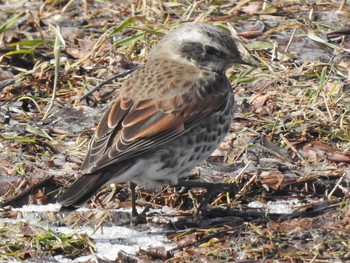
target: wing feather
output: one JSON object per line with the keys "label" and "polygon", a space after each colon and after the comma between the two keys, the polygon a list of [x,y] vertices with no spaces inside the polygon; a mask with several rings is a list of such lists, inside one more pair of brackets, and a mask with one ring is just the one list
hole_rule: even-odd
{"label": "wing feather", "polygon": [[[106,113],[105,113],[96,129],[95,135],[90,144],[88,153],[83,163],[81,170],[87,173],[100,171],[110,165],[142,154],[185,133],[199,122],[205,121],[208,116],[214,112],[221,111],[228,105],[230,84],[225,76],[221,76],[215,73],[211,73],[211,78],[208,77],[207,71],[205,81],[199,76],[193,76],[193,81],[184,81],[163,83],[159,80],[157,84],[163,93],[168,89],[170,94],[166,94],[162,99],[158,99],[156,94],[142,94],[143,100],[132,100],[123,98],[123,92],[120,93],[117,99]],[[180,89],[175,85],[187,84]],[[138,79],[137,72],[132,77]],[[177,94],[176,89],[180,91]]]}

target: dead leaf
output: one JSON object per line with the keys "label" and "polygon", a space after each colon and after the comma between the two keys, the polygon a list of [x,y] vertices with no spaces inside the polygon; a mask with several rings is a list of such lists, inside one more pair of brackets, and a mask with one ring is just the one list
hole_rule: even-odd
{"label": "dead leaf", "polygon": [[299,153],[306,159],[308,159],[312,161],[318,161],[325,158],[332,161],[337,162],[350,162],[350,157],[347,151],[345,154],[340,153],[338,150],[330,146],[318,141],[312,141],[302,147],[302,149],[299,149]]}
{"label": "dead leaf", "polygon": [[257,107],[260,107],[265,105],[267,101],[271,98],[269,94],[261,95],[263,94],[257,94],[253,96],[252,97],[249,102],[253,105]]}
{"label": "dead leaf", "polygon": [[296,182],[297,182],[298,178],[299,178],[297,175],[293,174],[283,174],[282,172],[275,170],[277,171],[265,171],[260,174],[259,178],[261,183],[275,190],[280,190],[287,186]]}
{"label": "dead leaf", "polygon": [[78,44],[77,45],[76,47],[70,47],[66,48],[66,52],[72,57],[76,59],[80,59],[88,55],[91,51],[94,46],[94,42],[88,39],[77,39]]}
{"label": "dead leaf", "polygon": [[247,5],[242,7],[241,10],[247,14],[252,15],[257,13],[262,10],[263,2],[259,1],[253,1],[247,4]]}

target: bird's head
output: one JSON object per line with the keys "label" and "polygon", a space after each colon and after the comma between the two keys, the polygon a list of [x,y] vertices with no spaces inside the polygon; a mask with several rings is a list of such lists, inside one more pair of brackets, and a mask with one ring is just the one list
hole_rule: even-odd
{"label": "bird's head", "polygon": [[216,72],[225,72],[233,63],[246,64],[246,62],[242,59],[235,43],[233,39],[229,33],[212,25],[197,23],[199,24],[185,24],[172,31],[160,40],[159,42],[150,53],[148,57],[149,59],[164,55],[174,59],[182,59],[189,60],[200,67],[206,68]]}

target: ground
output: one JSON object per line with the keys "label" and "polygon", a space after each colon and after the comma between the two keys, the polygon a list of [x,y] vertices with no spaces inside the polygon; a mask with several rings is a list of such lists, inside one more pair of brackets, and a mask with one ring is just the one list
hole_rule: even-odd
{"label": "ground", "polygon": [[[73,260],[83,262],[186,262],[348,262],[350,258],[350,212],[349,208],[350,118],[350,5],[344,1],[159,1],[13,1],[1,1],[0,28],[0,260],[41,262]],[[152,207],[146,214],[146,223],[130,226],[130,196],[127,184],[104,187],[83,209],[69,213],[59,212],[55,200],[64,187],[71,183],[77,175],[89,140],[100,115],[114,98],[125,77],[139,64],[143,63],[148,52],[161,37],[180,23],[196,21],[213,24],[231,32],[244,56],[253,65],[233,66],[227,73],[235,93],[235,114],[229,135],[208,160],[189,174],[189,180],[202,180],[213,183],[232,183],[232,188],[217,189],[211,196],[206,211],[199,212],[197,208],[207,190],[202,188],[183,189],[166,187],[162,189],[138,189],[138,207],[141,212],[148,204]]]}

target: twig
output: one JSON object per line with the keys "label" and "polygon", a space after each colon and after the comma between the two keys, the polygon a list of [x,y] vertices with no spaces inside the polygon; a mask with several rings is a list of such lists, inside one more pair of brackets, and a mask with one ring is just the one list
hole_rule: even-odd
{"label": "twig", "polygon": [[297,155],[300,160],[304,161],[305,159],[303,157],[298,151],[289,141],[284,135],[280,133],[279,135],[280,137],[287,146]]}
{"label": "twig", "polygon": [[347,0],[343,0],[340,5],[338,11],[343,11],[344,7],[346,4]]}
{"label": "twig", "polygon": [[291,36],[284,51],[284,52],[283,56],[281,60],[283,61],[283,58],[288,51],[291,44],[295,36],[297,28],[294,28]]}
{"label": "twig", "polygon": [[332,190],[327,197],[329,200],[333,194],[334,194],[335,190],[339,187],[343,180],[346,174],[345,172],[340,178]]}
{"label": "twig", "polygon": [[234,179],[233,181],[236,182],[238,182],[239,178],[241,178],[241,177],[247,168],[250,166],[251,162],[250,160],[249,160],[246,165],[245,165]]}
{"label": "twig", "polygon": [[16,202],[17,202],[23,198],[31,194],[36,190],[42,188],[50,182],[52,181],[53,177],[54,176],[51,176],[46,178],[34,185],[26,189],[22,192],[15,196],[11,199],[1,204],[1,206],[6,207],[4,206],[12,205],[12,206],[16,204]]}
{"label": "twig", "polygon": [[249,186],[253,184],[254,181],[258,178],[258,174],[260,173],[256,172],[250,179],[241,189],[236,195],[236,199],[237,199],[243,195],[247,190]]}
{"label": "twig", "polygon": [[86,93],[78,99],[81,101],[87,98],[95,92],[97,91],[103,86],[109,83],[118,78],[123,77],[131,73],[136,70],[140,66],[135,66],[137,67],[127,70],[126,70],[105,80],[101,82],[93,88],[93,89]]}

